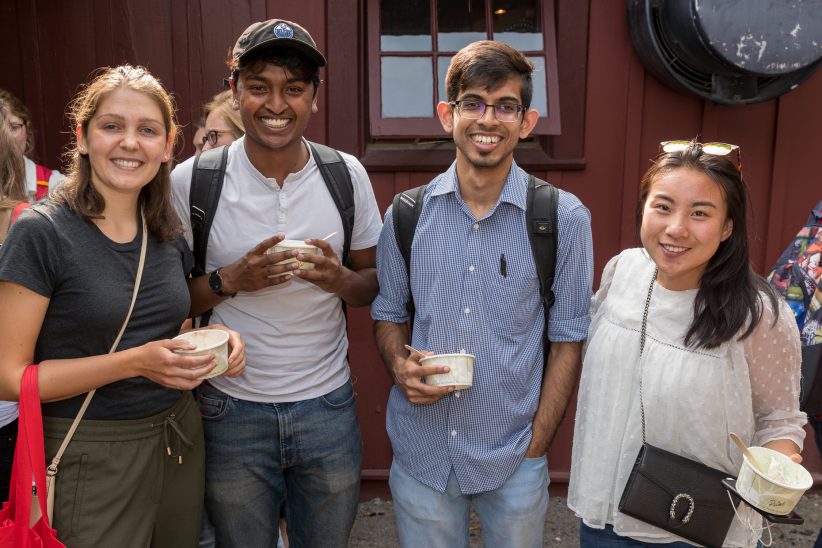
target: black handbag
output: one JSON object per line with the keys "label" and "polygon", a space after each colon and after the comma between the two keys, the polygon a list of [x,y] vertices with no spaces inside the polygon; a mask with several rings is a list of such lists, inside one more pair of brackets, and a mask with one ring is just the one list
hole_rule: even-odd
{"label": "black handbag", "polygon": [[641,447],[618,507],[620,512],[707,547],[721,547],[734,517],[734,509],[729,500],[727,492],[720,482],[729,476],[724,472],[645,443]]}
{"label": "black handbag", "polygon": [[[642,375],[640,369],[640,400],[642,420],[643,443],[620,500],[618,510],[627,515],[707,547],[721,547],[734,517],[734,508],[721,481],[730,476],[725,472],[711,468],[703,464],[648,444],[645,438],[645,416],[642,398]],[[648,291],[643,318],[640,341],[640,362],[644,347],[649,306],[656,274],[656,269]]]}

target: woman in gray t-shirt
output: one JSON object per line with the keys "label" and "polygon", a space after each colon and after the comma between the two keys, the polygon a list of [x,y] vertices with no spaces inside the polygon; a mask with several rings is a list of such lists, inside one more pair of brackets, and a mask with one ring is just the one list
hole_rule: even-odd
{"label": "woman in gray t-shirt", "polygon": [[[191,306],[185,281],[194,260],[179,237],[179,222],[169,200],[169,175],[172,150],[177,130],[172,102],[158,81],[142,67],[121,66],[102,71],[72,102],[71,123],[76,128],[71,170],[57,195],[26,210],[12,228],[0,254],[0,359],[0,399],[17,400],[21,376],[28,363],[38,363],[47,460],[53,457],[88,391],[98,389],[59,465],[52,522],[60,540],[70,546],[197,546],[203,493],[203,442],[201,421],[191,391],[215,365],[213,356],[184,356],[173,351],[193,347],[173,339]],[[134,310],[116,352],[107,354],[129,309],[143,237],[148,240],[145,266]],[[243,345],[235,331],[230,334],[229,375],[241,374],[245,364]],[[145,213],[145,234],[140,214]]]}

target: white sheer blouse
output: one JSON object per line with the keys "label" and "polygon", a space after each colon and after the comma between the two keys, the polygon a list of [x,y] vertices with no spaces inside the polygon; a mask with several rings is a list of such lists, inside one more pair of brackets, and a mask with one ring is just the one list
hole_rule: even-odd
{"label": "white sheer blouse", "polygon": [[[773,310],[766,297],[762,320],[752,334],[743,341],[733,340],[712,350],[686,348],[682,342],[693,317],[693,303],[697,290],[670,291],[655,283],[649,310],[645,350],[642,356],[643,393],[647,442],[737,476],[742,460],[741,453],[729,439],[728,432],[737,432],[748,445],[760,445],[776,439],[788,439],[802,447],[806,417],[798,408],[801,354],[797,327],[790,309],[782,300],[775,325]],[[568,505],[590,527],[601,528],[609,522],[619,534],[654,543],[683,541],[678,537],[620,513],[616,508],[642,442],[639,394],[639,338],[644,307],[654,265],[642,248],[626,250],[609,262],[604,271],[600,288],[592,300],[592,321],[584,355],[576,415]],[[735,518],[724,546],[743,547],[755,545],[755,537]],[[750,509],[740,506],[740,514],[746,522],[759,527],[760,521]]]}

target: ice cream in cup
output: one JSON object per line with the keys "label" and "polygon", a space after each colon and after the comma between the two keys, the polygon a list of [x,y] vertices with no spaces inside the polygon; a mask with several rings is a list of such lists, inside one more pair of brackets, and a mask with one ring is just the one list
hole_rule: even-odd
{"label": "ice cream in cup", "polygon": [[211,378],[223,374],[228,368],[228,344],[229,334],[225,331],[217,329],[203,329],[186,332],[174,337],[174,340],[183,340],[196,346],[196,348],[191,350],[178,349],[175,352],[182,354],[198,356],[213,353],[216,361],[216,366],[206,375],[199,378],[202,380]]}
{"label": "ice cream in cup", "polygon": [[452,386],[458,390],[469,388],[472,386],[473,378],[473,368],[475,357],[474,355],[463,353],[456,353],[452,354],[438,354],[424,357],[420,359],[421,365],[435,365],[446,366],[450,368],[449,373],[432,374],[425,377],[426,384],[436,386]]}
{"label": "ice cream in cup", "polygon": [[806,490],[812,486],[813,480],[809,472],[801,465],[795,462],[788,455],[763,447],[749,447],[748,449],[756,460],[756,466],[752,465],[744,454],[743,461],[736,483],[736,490],[748,503],[768,513],[780,515],[786,515],[790,513]]}
{"label": "ice cream in cup", "polygon": [[[296,250],[301,254],[305,255],[316,254],[320,254],[321,250],[316,246],[305,243],[303,240],[283,240],[267,250],[267,253],[272,253]],[[294,262],[298,262],[298,267],[302,270],[311,270],[315,267],[314,263],[304,261],[300,261],[295,257],[291,257],[287,259],[279,262],[276,264],[286,264]]]}

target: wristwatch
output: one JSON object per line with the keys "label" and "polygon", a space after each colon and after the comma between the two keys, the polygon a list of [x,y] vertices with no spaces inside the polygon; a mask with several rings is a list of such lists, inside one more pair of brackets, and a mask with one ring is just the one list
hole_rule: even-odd
{"label": "wristwatch", "polygon": [[224,297],[234,297],[237,292],[229,293],[223,291],[223,282],[222,278],[220,274],[220,270],[219,268],[209,274],[208,283],[211,290],[218,295]]}

